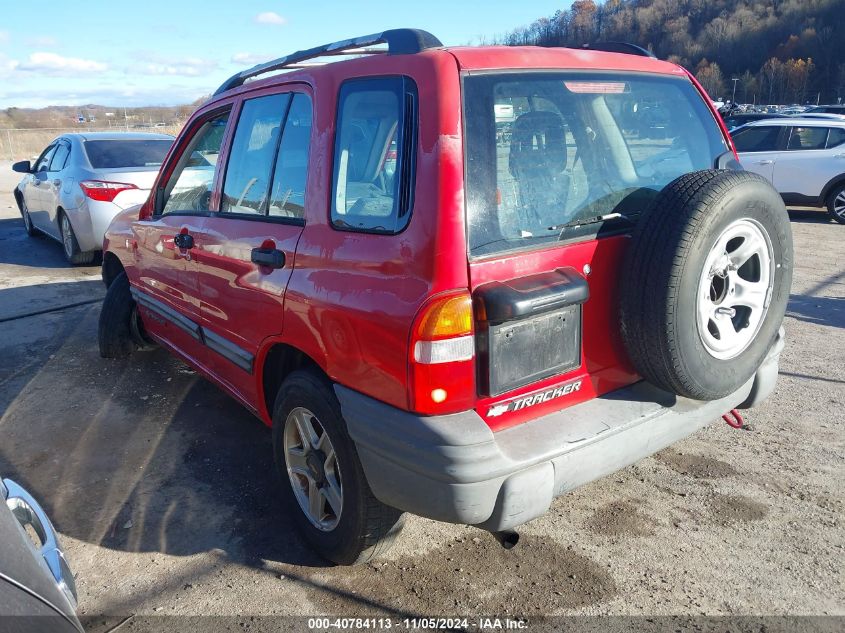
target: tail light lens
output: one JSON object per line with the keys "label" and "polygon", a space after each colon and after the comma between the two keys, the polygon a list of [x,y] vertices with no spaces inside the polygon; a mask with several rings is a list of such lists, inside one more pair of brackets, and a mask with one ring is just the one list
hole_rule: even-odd
{"label": "tail light lens", "polygon": [[469,294],[461,293],[436,298],[423,306],[414,322],[410,347],[410,407],[415,411],[426,414],[438,414],[451,413],[468,409],[474,405],[475,391],[475,353],[472,304]]}
{"label": "tail light lens", "polygon": [[80,186],[84,194],[91,200],[99,201],[112,202],[117,195],[122,191],[139,188],[135,185],[130,183],[125,183],[93,180],[80,181]]}

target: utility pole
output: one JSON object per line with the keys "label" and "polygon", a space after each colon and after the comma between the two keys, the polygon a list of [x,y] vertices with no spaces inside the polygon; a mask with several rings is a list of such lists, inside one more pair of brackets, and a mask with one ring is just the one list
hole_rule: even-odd
{"label": "utility pole", "polygon": [[732,78],[733,86],[733,92],[731,102],[735,104],[735,99],[737,82],[739,81],[739,78]]}

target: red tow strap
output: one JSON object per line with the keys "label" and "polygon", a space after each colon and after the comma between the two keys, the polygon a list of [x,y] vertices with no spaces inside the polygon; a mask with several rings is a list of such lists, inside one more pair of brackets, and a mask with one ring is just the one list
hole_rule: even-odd
{"label": "red tow strap", "polygon": [[730,426],[737,429],[741,429],[745,425],[743,418],[737,409],[732,409],[730,412],[722,416],[722,419]]}

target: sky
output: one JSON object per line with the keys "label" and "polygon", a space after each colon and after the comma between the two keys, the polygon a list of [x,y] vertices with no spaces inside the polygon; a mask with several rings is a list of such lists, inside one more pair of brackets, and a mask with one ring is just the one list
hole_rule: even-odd
{"label": "sky", "polygon": [[569,1],[537,0],[357,0],[317,0],[293,2],[262,0],[144,0],[130,4],[106,0],[46,0],[25,2],[0,0],[0,108],[95,104],[111,106],[174,105],[188,103],[213,92],[228,76],[262,61],[329,42],[399,27],[413,27],[430,31],[447,45],[470,44],[502,34],[569,5]]}

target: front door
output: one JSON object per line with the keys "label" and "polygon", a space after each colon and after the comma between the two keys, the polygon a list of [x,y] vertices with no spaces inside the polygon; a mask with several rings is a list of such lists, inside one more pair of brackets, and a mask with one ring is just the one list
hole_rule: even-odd
{"label": "front door", "polygon": [[165,184],[161,182],[157,192],[153,217],[133,222],[138,278],[133,280],[133,294],[140,308],[146,331],[194,364],[205,365],[206,356],[199,316],[199,289],[195,256],[197,239],[201,233],[209,210],[219,155],[228,119],[228,111],[212,116],[197,126],[195,133],[186,143],[182,152],[173,158],[176,164]]}
{"label": "front door", "polygon": [[740,159],[740,163],[744,169],[758,174],[773,182],[775,164],[785,149],[785,142],[789,132],[789,127],[773,125],[753,125],[739,129],[734,133],[733,140]]}
{"label": "front door", "polygon": [[296,246],[304,225],[304,208],[312,118],[311,97],[304,92],[282,92],[248,99],[243,102],[229,152],[220,201],[220,211],[206,218],[197,253],[200,285],[201,313],[205,340],[209,350],[208,362],[215,376],[248,401],[255,401],[254,361],[263,340],[282,331],[283,323],[284,294],[293,269]]}
{"label": "front door", "polygon": [[56,150],[56,144],[54,143],[44,150],[36,162],[31,173],[28,177],[23,193],[26,206],[32,222],[35,227],[51,236],[58,238],[58,230],[55,225],[51,225],[50,218],[46,205],[45,196],[47,185],[49,164]]}

